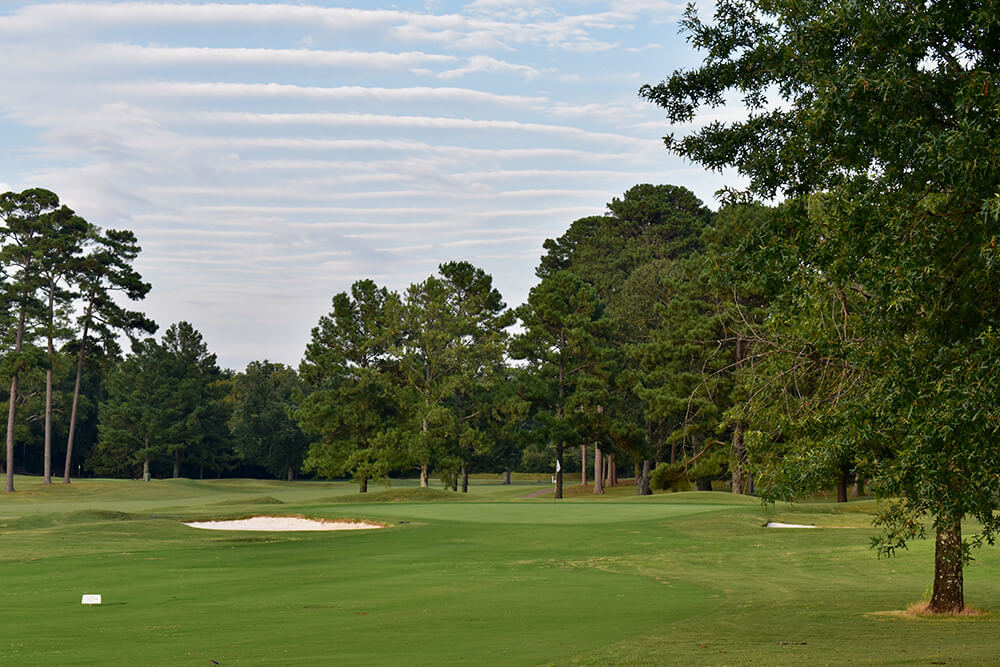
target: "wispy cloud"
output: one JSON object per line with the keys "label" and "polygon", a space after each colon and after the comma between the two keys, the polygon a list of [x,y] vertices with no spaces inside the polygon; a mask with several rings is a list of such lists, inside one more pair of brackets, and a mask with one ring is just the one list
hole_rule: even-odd
{"label": "wispy cloud", "polygon": [[323,87],[273,83],[261,83],[177,81],[134,81],[108,83],[99,87],[106,93],[141,98],[160,98],[247,99],[314,100],[325,101],[377,101],[395,103],[423,102],[491,105],[518,108],[543,108],[549,101],[542,96],[508,95],[467,88],[415,86],[399,88],[356,86]]}
{"label": "wispy cloud", "polygon": [[155,287],[144,307],[164,325],[182,318],[192,321],[229,366],[264,357],[294,364],[332,294],[367,276],[397,290],[425,277],[442,261],[465,258],[489,271],[511,305],[520,302],[529,290],[544,238],[560,235],[575,218],[604,213],[606,201],[638,182],[678,181],[708,200],[721,181],[665,154],[660,137],[668,131],[660,113],[636,98],[638,83],[663,79],[684,47],[672,43],[679,5],[655,0],[616,0],[546,3],[523,0],[477,0],[465,3],[329,4],[318,0],[260,2],[172,0],[43,2],[16,0],[0,11],[0,60],[13,65],[0,69],[0,131],[17,152],[0,159],[0,190],[45,186],[98,225],[133,228],[144,248],[137,265]]}

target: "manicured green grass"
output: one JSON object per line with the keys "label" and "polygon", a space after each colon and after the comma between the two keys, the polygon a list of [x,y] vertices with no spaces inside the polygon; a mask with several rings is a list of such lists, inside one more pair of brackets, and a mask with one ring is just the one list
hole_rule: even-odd
{"label": "manicured green grass", "polygon": [[[409,482],[375,488],[364,498],[352,484],[242,480],[140,482],[90,479],[44,489],[30,478],[17,478],[18,493],[0,496],[0,580],[2,584],[0,663],[78,665],[335,664],[505,664],[763,665],[784,664],[997,664],[1000,660],[1000,630],[995,614],[959,619],[925,619],[886,614],[920,600],[931,581],[933,543],[921,542],[892,560],[877,560],[868,548],[870,502],[763,507],[758,502],[720,492],[552,500],[551,495],[530,496],[546,486],[528,481],[509,486],[480,482],[463,501],[443,502]],[[393,527],[375,531],[312,533],[207,532],[182,525],[181,520],[246,517],[257,513],[379,520]],[[1000,556],[989,547],[967,571],[967,602],[990,612],[1000,603]],[[763,529],[767,520],[817,524],[817,530]],[[83,593],[102,593],[105,604],[90,609],[79,604]]]}

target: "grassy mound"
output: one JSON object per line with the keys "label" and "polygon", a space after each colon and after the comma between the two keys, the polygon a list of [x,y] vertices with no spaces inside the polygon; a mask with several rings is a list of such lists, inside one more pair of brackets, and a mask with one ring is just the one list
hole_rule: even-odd
{"label": "grassy mound", "polygon": [[272,504],[284,504],[284,502],[271,496],[258,496],[256,497],[229,499],[213,503],[215,505],[219,505],[223,506],[230,505],[244,505],[251,504],[255,505]]}
{"label": "grassy mound", "polygon": [[64,523],[89,523],[113,521],[127,521],[142,518],[125,512],[109,510],[81,510],[64,516]]}
{"label": "grassy mound", "polygon": [[334,496],[322,499],[318,502],[343,503],[382,503],[460,501],[464,501],[472,499],[468,495],[445,490],[425,488],[411,488],[407,489],[392,489],[381,491]]}

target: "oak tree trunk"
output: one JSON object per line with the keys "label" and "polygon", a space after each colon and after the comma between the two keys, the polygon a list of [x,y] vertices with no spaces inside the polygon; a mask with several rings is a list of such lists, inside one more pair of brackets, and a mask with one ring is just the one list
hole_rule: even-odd
{"label": "oak tree trunk", "polygon": [[837,488],[837,503],[846,503],[848,500],[847,492],[848,488],[850,472],[846,466],[842,466]]}
{"label": "oak tree trunk", "polygon": [[142,477],[144,481],[149,481],[150,477],[150,458],[148,455],[144,458],[143,465],[143,472]]}
{"label": "oak tree trunk", "polygon": [[509,469],[505,469],[504,473],[503,484],[506,485],[510,485],[511,483],[511,470]]}
{"label": "oak tree trunk", "polygon": [[367,493],[368,489],[368,482],[367,478],[362,478],[359,483],[359,493]]}
{"label": "oak tree trunk", "polygon": [[964,607],[963,555],[961,519],[942,518],[937,528],[935,551],[935,571],[933,589],[929,610],[934,613],[956,613],[961,611]]}
{"label": "oak tree trunk", "polygon": [[422,464],[420,467],[420,486],[423,488],[427,488],[429,485],[429,470],[427,464]]}

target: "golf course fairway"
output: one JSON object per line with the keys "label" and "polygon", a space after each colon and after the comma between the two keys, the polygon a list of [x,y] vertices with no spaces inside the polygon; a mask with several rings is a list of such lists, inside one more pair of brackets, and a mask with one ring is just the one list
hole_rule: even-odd
{"label": "golf course fairway", "polygon": [[[933,572],[933,542],[919,541],[892,559],[878,559],[868,547],[874,502],[762,506],[758,500],[717,492],[554,500],[536,484],[476,484],[467,497],[399,482],[360,497],[352,484],[245,480],[82,481],[43,488],[35,478],[18,477],[17,492],[0,497],[2,583],[0,663],[14,665],[259,665],[263,664],[430,665],[553,665],[1000,664],[1000,627],[993,612],[1000,604],[1000,558],[995,547],[982,548],[966,571],[966,600],[985,613],[975,617],[927,618],[899,613],[927,595]],[[376,521],[387,528],[322,532],[201,531],[182,522],[245,518],[253,515]],[[812,530],[763,528],[768,520],[817,526]],[[81,605],[83,594],[101,594],[101,605]]]}

